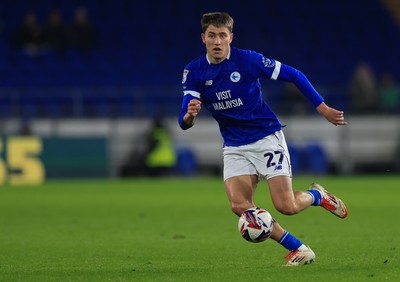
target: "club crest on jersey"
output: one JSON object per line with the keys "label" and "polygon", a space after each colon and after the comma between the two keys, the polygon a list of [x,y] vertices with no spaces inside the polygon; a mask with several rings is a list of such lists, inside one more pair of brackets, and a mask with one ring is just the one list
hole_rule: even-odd
{"label": "club crest on jersey", "polygon": [[262,61],[265,67],[271,68],[275,66],[275,61],[272,60],[265,57],[264,58],[263,56]]}
{"label": "club crest on jersey", "polygon": [[230,77],[231,81],[236,83],[237,82],[239,81],[241,77],[240,73],[236,72],[232,72],[234,73],[231,73]]}
{"label": "club crest on jersey", "polygon": [[187,76],[189,72],[190,71],[185,69],[183,73],[182,84],[184,84],[186,82]]}

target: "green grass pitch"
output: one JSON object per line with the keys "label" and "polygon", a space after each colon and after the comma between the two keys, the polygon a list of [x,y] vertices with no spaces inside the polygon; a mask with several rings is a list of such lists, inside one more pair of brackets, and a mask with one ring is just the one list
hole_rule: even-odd
{"label": "green grass pitch", "polygon": [[400,211],[400,176],[351,176],[347,177],[298,177],[294,179],[294,189],[304,189],[313,181],[319,182],[331,192],[342,198],[347,205],[349,212],[348,218],[342,221],[319,207],[312,207],[295,216],[285,216],[276,212],[271,204],[266,183],[260,183],[256,196],[256,204],[270,211],[283,227],[312,247],[317,256],[316,262],[310,265],[294,268],[282,268],[287,251],[272,240],[257,244],[247,242],[240,237],[237,228],[237,217],[231,213],[221,178],[188,178],[64,181],[49,181],[41,187],[0,187],[0,281],[398,281],[400,277],[399,247],[400,243],[400,226],[398,218]]}

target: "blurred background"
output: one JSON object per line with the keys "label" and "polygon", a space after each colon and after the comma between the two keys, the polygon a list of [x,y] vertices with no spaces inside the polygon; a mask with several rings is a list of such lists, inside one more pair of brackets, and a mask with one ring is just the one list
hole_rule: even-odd
{"label": "blurred background", "polygon": [[239,1],[198,1],[64,0],[16,0],[0,2],[0,182],[14,184],[36,184],[52,178],[121,177],[173,175],[188,176],[203,174],[220,175],[222,166],[221,146],[222,141],[216,124],[204,109],[195,127],[184,133],[176,123],[182,101],[181,79],[185,64],[206,51],[201,40],[200,19],[203,13],[213,11],[228,11],[235,20],[233,46],[254,50],[303,71],[329,105],[345,111],[349,125],[345,127],[333,127],[317,114],[310,103],[293,87],[282,82],[262,81],[265,98],[284,124],[295,174],[400,173],[400,60],[400,0],[320,0],[248,1],[244,4]]}

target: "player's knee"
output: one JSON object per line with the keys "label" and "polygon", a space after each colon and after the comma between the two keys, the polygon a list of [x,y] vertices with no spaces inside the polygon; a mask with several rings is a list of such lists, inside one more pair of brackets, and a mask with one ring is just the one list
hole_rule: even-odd
{"label": "player's knee", "polygon": [[285,215],[293,215],[298,213],[298,211],[297,207],[293,204],[283,203],[285,204],[277,205],[274,207],[278,210],[277,211]]}
{"label": "player's knee", "polygon": [[247,209],[252,207],[253,206],[246,203],[231,203],[231,209],[235,214],[239,216]]}

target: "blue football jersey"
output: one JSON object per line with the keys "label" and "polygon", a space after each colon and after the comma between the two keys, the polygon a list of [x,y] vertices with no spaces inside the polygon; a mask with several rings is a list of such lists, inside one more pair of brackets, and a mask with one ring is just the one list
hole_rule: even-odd
{"label": "blue football jersey", "polygon": [[205,54],[194,60],[185,67],[182,81],[184,97],[179,122],[183,129],[189,128],[182,120],[187,111],[187,105],[191,99],[199,99],[202,103],[202,107],[207,109],[218,123],[221,134],[224,140],[224,144],[230,146],[238,146],[253,143],[281,129],[282,125],[277,117],[264,100],[262,96],[261,87],[259,79],[277,79],[294,82],[299,89],[317,107],[323,100],[301,72],[276,60],[270,59],[254,51],[231,47],[228,58],[218,64],[212,64]]}

